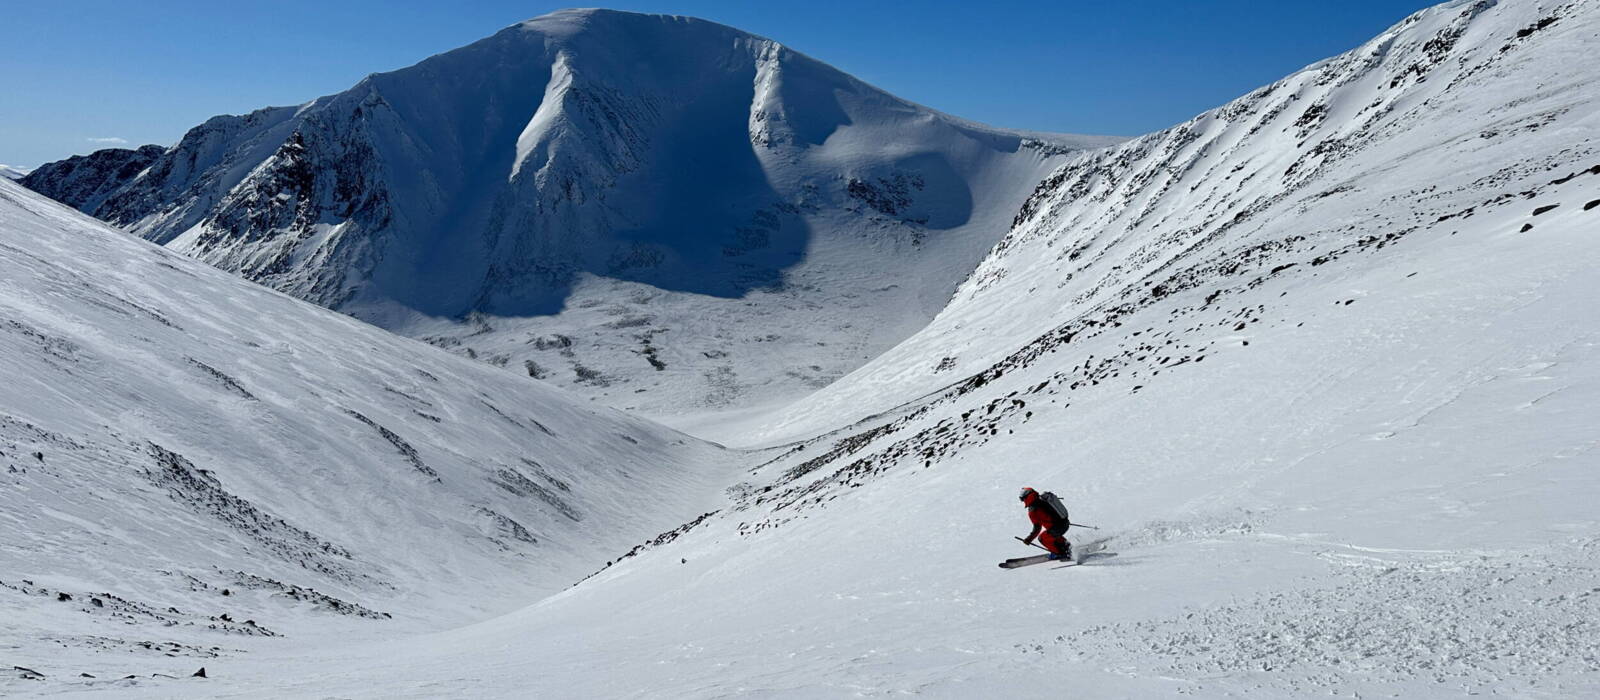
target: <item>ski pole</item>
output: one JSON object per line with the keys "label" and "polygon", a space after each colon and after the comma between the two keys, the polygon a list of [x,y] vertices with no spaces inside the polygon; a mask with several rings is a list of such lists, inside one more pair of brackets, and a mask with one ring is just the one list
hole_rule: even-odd
{"label": "ski pole", "polygon": [[1018,537],[1013,538],[1017,540],[1036,547],[1049,551],[1051,551],[1041,545],[1032,542],[1028,542],[1022,538]]}
{"label": "ski pole", "polygon": [[1069,527],[1078,527],[1098,530],[1098,527],[1077,523],[1069,523]]}

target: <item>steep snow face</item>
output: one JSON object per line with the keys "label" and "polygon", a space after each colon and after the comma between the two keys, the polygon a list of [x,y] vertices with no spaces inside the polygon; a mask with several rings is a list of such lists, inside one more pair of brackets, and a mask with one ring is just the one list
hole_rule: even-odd
{"label": "steep snow face", "polygon": [[31,169],[8,165],[0,164],[0,178],[12,180],[20,180],[31,172]]}
{"label": "steep snow face", "polygon": [[1071,150],[1116,139],[1037,135],[989,129],[900,100],[767,39],[687,18],[586,10],[544,16],[400,71],[370,76],[349,91],[300,106],[212,119],[148,166],[86,196],[55,184],[65,166],[44,166],[29,185],[140,235],[306,300],[646,412],[733,408],[789,399],[829,382],[924,325],[998,237],[1028,190]]}
{"label": "steep snow face", "polygon": [[[938,697],[1013,696],[1159,697],[1450,696],[1498,693],[1580,698],[1598,694],[1596,569],[1600,569],[1600,438],[1593,411],[1600,394],[1600,246],[1600,116],[1593,54],[1600,17],[1596,2],[1443,5],[1406,20],[1377,41],[1172,130],[1070,164],[1038,192],[1009,236],[928,332],[940,342],[908,346],[839,383],[789,429],[876,411],[856,426],[791,446],[732,490],[736,505],[683,527],[572,589],[502,618],[432,637],[365,646],[217,660],[214,690],[268,685],[291,694],[421,696],[468,687],[473,695],[826,696],[917,692]],[[1027,532],[1015,490],[1025,484],[1062,493],[1077,520],[1101,528],[1068,533],[1080,544],[1110,538],[1083,567],[998,570],[998,560],[1033,552],[1010,538]]]}
{"label": "steep snow face", "polygon": [[0,184],[0,428],[0,644],[17,652],[7,661],[32,668],[72,666],[102,677],[140,671],[141,656],[166,653],[191,662],[282,635],[298,644],[326,635],[367,638],[474,621],[568,586],[646,536],[716,507],[718,489],[731,465],[723,450],[656,425],[584,402],[551,387],[455,356],[279,294],[126,235],[7,181]]}
{"label": "steep snow face", "polygon": [[[964,283],[930,326],[850,376],[802,402],[764,432],[768,440],[830,428],[841,418],[860,418],[1002,364],[1013,367],[1103,324],[1128,324],[1127,315],[1166,315],[1177,325],[1194,312],[1218,310],[1236,292],[1218,281],[1250,285],[1328,275],[1326,265],[1393,247],[1420,248],[1455,232],[1463,220],[1501,212],[1520,215],[1516,228],[1550,220],[1530,213],[1544,202],[1582,198],[1592,180],[1594,93],[1584,85],[1594,72],[1567,64],[1590,49],[1588,4],[1455,2],[1414,15],[1357,49],[1320,63],[1170,129],[1074,158],[1047,178],[1021,208],[1012,229]],[[1531,13],[1539,16],[1509,29],[1504,23]]]}

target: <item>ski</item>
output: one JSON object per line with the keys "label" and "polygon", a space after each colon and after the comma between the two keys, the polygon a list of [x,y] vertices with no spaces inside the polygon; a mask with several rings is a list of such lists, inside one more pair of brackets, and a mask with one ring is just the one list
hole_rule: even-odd
{"label": "ski", "polygon": [[1069,565],[1081,565],[1087,560],[1115,557],[1114,553],[1104,552],[1111,537],[1105,537],[1076,545],[1071,548],[1072,556],[1068,559],[1057,559],[1051,554],[1044,554],[1027,557],[1009,559],[999,564],[1000,568],[1011,569],[1054,561],[1059,561]]}
{"label": "ski", "polygon": [[999,564],[998,567],[1009,569],[1054,561],[1063,561],[1055,559],[1053,554],[1042,554],[1035,556],[1009,559]]}

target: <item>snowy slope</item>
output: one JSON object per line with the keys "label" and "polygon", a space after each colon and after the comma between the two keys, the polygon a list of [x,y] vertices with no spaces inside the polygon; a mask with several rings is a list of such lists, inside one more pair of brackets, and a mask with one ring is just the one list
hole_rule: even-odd
{"label": "snowy slope", "polygon": [[2,164],[0,164],[0,178],[11,180],[19,180],[29,174],[30,169]]}
{"label": "snowy slope", "polygon": [[[579,584],[518,611],[463,628],[378,640],[261,643],[205,661],[210,679],[78,679],[71,663],[44,667],[50,678],[5,686],[94,696],[317,697],[827,697],[916,693],[936,697],[1458,697],[1462,694],[1584,698],[1599,694],[1600,519],[1592,505],[1600,486],[1594,407],[1600,399],[1600,247],[1600,121],[1591,56],[1600,38],[1600,2],[1446,4],[1411,17],[1377,40],[1175,129],[1069,163],[1034,193],[1015,226],[931,327],[751,440],[820,432],[820,436],[757,455],[717,512],[688,520]],[[1000,558],[1024,555],[1025,516],[1014,499],[1020,485],[1058,490],[1089,529],[1071,533],[1080,546],[1104,537],[1106,550],[1080,567],[997,570]],[[150,658],[145,671],[189,673],[193,659]]]}
{"label": "snowy slope", "polygon": [[[1047,178],[1023,206],[1013,227],[928,327],[850,376],[804,400],[765,432],[765,440],[815,432],[922,395],[1000,364],[1012,367],[1107,319],[1171,312],[1174,324],[1194,312],[1231,306],[1239,288],[1324,274],[1318,267],[1353,255],[1358,260],[1389,246],[1419,247],[1470,217],[1501,211],[1522,216],[1514,226],[1543,223],[1531,214],[1540,205],[1581,197],[1589,177],[1593,70],[1569,64],[1594,48],[1586,31],[1589,4],[1456,3],[1413,16],[1355,50],[1318,64],[1170,129],[1073,159]],[[1539,13],[1529,25],[1510,28],[1478,20],[1485,13],[1495,17]]]}
{"label": "snowy slope", "polygon": [[42,165],[25,184],[156,242],[317,304],[627,407],[655,414],[728,410],[791,400],[828,383],[922,327],[1000,235],[1028,190],[1074,149],[1118,139],[1029,134],[979,126],[900,100],[768,39],[692,18],[575,9],[544,16],[399,71],[370,76],[348,91],[303,104],[211,119],[144,167],[107,156],[106,168]]}
{"label": "snowy slope", "polygon": [[[730,463],[725,450],[636,418],[596,407],[551,387],[416,343],[263,288],[131,237],[8,182],[0,182],[0,408],[0,620],[0,643],[6,663],[64,676],[148,674],[152,658],[200,666],[221,651],[324,637],[369,638],[469,623],[560,590],[644,537],[715,507]],[[7,673],[0,695],[30,687]]]}
{"label": "snowy slope", "polygon": [[[1588,697],[1600,692],[1599,634],[1600,460],[1593,408],[1600,399],[1599,281],[1600,133],[1591,56],[1600,26],[1596,3],[1450,3],[1415,15],[1372,43],[1175,129],[1070,164],[1038,191],[1010,235],[927,332],[962,344],[949,370],[932,372],[946,354],[905,347],[835,385],[835,391],[779,429],[806,432],[876,410],[861,423],[799,444],[747,474],[734,504],[539,604],[471,627],[378,645],[288,649],[217,660],[213,681],[142,686],[152,695],[279,693],[300,696],[827,696],[913,693],[951,697],[1141,697],[1461,696]],[[1073,531],[1079,545],[1107,536],[1107,550],[1081,567],[998,570],[993,563],[1029,551],[1009,538],[1026,530],[1014,493],[1023,484],[1060,491],[1090,530]]]}

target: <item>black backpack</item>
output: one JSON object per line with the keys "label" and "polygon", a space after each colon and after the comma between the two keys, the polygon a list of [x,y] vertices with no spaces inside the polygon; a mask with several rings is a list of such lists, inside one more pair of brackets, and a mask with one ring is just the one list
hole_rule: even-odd
{"label": "black backpack", "polygon": [[1041,502],[1048,512],[1055,516],[1059,523],[1059,527],[1064,530],[1070,525],[1070,520],[1067,508],[1063,504],[1059,497],[1052,492],[1042,492],[1039,497]]}

